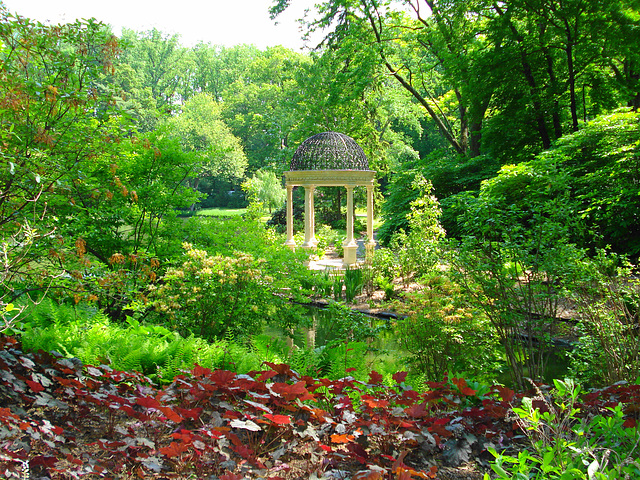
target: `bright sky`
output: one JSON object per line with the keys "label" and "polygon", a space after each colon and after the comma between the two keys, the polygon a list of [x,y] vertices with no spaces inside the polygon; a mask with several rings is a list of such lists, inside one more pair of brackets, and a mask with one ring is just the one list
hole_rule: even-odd
{"label": "bright sky", "polygon": [[302,17],[306,8],[312,8],[316,0],[292,0],[291,5],[278,19],[277,26],[269,17],[268,8],[272,5],[272,0],[52,0],[0,0],[11,12],[36,20],[55,24],[72,21],[78,18],[95,18],[112,26],[114,33],[119,34],[123,27],[139,31],[146,31],[154,27],[166,34],[179,33],[183,46],[192,46],[201,41],[217,45],[231,46],[241,44],[252,44],[261,49],[270,46],[281,45],[299,51],[303,46],[297,19]]}

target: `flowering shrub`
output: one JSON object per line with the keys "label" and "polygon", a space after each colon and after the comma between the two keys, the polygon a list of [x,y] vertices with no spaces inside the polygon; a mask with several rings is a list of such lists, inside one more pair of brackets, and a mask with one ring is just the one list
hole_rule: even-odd
{"label": "flowering shrub", "polygon": [[142,251],[125,255],[118,252],[111,255],[107,260],[108,266],[90,260],[86,250],[86,242],[80,237],[75,243],[76,255],[79,268],[70,271],[67,283],[68,291],[73,292],[74,303],[78,304],[83,301],[94,302],[109,317],[115,321],[125,321],[126,317],[136,310],[144,310],[148,304],[148,286],[152,284],[157,280],[160,263],[158,259]]}
{"label": "flowering shrub", "polygon": [[157,286],[150,286],[156,310],[165,315],[173,327],[185,334],[193,333],[208,339],[219,338],[228,332],[239,335],[249,332],[256,332],[261,322],[275,313],[276,309],[269,286],[271,279],[261,273],[260,266],[265,260],[259,260],[248,254],[239,253],[234,257],[217,255],[212,257],[204,250],[195,249],[192,244],[184,243],[186,260],[179,267],[169,268]]}

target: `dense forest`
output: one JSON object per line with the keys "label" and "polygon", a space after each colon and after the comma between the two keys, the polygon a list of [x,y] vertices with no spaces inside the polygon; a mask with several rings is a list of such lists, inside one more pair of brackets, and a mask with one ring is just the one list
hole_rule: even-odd
{"label": "dense forest", "polygon": [[[157,30],[114,32],[97,18],[53,26],[33,21],[0,5],[0,470],[8,478],[437,478],[439,466],[477,465],[468,478],[637,478],[640,474],[637,431],[640,366],[640,112],[640,0],[326,0],[304,22],[306,33],[323,32],[322,42],[302,54],[283,47],[182,45],[180,37]],[[297,147],[309,136],[332,130],[356,139],[376,173],[377,248],[358,268],[340,272],[309,270],[304,263],[340,248],[347,213],[338,188],[320,189],[316,199],[318,248],[293,251],[283,246],[284,193],[281,180]],[[303,305],[319,304],[332,314],[323,346],[309,339],[321,329]],[[292,1],[274,0],[269,11],[275,22]],[[382,317],[361,315],[357,302],[392,314]],[[220,217],[202,215],[212,209],[227,211]],[[81,432],[73,417],[87,422]]]}

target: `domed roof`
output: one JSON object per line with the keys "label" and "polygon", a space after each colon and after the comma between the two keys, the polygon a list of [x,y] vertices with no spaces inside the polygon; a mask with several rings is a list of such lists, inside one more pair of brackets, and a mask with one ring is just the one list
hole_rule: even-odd
{"label": "domed roof", "polygon": [[353,138],[343,134],[331,131],[318,134],[308,138],[297,148],[290,165],[290,171],[303,170],[354,170],[369,171],[368,161],[362,149]]}

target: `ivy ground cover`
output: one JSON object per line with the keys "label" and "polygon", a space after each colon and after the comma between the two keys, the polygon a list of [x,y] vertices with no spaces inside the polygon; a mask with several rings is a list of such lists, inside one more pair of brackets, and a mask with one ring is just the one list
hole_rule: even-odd
{"label": "ivy ground cover", "polygon": [[[303,478],[388,479],[439,478],[439,468],[474,462],[485,465],[491,458],[486,449],[514,449],[523,438],[511,408],[519,404],[522,395],[502,386],[479,386],[462,379],[452,378],[429,384],[426,391],[419,393],[404,383],[406,373],[394,374],[395,386],[382,385],[382,376],[373,371],[366,383],[346,377],[338,381],[300,376],[284,364],[265,363],[265,370],[242,375],[230,371],[195,368],[176,377],[170,385],[160,388],[139,373],[114,371],[107,366],[85,366],[79,361],[44,352],[25,353],[16,339],[2,336],[0,344],[0,477],[21,478],[28,471],[36,478],[68,479],[77,478],[241,479],[246,478],[297,479]],[[640,392],[634,387],[615,386],[584,397],[584,412],[622,403],[627,405],[629,424],[635,424],[633,406],[639,405]]]}

